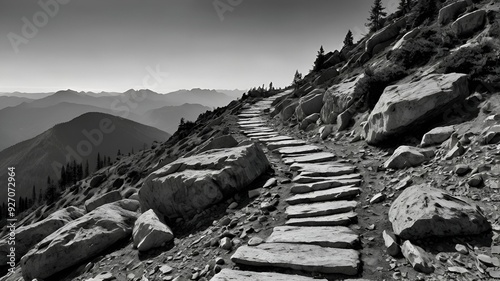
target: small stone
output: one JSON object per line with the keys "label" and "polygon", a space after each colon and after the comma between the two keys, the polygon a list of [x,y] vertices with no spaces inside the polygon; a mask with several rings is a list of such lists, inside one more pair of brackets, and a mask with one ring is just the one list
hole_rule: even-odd
{"label": "small stone", "polygon": [[430,273],[434,272],[434,267],[431,262],[425,251],[421,248],[413,244],[408,240],[403,243],[401,250],[402,249],[403,256],[407,259],[415,270],[424,273]]}
{"label": "small stone", "polygon": [[221,248],[227,250],[231,250],[232,247],[232,243],[230,238],[229,237],[225,237],[220,240],[219,244]]}
{"label": "small stone", "polygon": [[451,266],[453,267],[448,267],[448,271],[454,273],[463,274],[469,272],[468,270],[462,267],[456,266]]}
{"label": "small stone", "polygon": [[370,204],[374,204],[382,202],[386,199],[386,195],[382,193],[378,193],[372,197],[370,201]]}
{"label": "small stone", "polygon": [[168,274],[172,272],[173,270],[173,268],[167,265],[164,265],[160,267],[159,270],[162,274]]}
{"label": "small stone", "polygon": [[471,176],[468,181],[469,186],[474,187],[478,187],[482,185],[483,183],[483,179],[481,174],[475,174]]}
{"label": "small stone", "polygon": [[218,225],[221,226],[226,226],[230,224],[231,220],[229,217],[225,217],[220,220]]}
{"label": "small stone", "polygon": [[484,264],[489,267],[493,267],[494,266],[493,259],[491,257],[484,254],[479,254],[477,257],[478,260]]}
{"label": "small stone", "polygon": [[397,243],[397,237],[392,232],[385,230],[384,230],[382,234],[383,236],[384,242],[387,249],[387,253],[392,256],[398,256],[401,251],[399,246]]}
{"label": "small stone", "polygon": [[466,246],[465,246],[461,244],[456,244],[455,249],[458,253],[464,254],[468,254],[469,252]]}
{"label": "small stone", "polygon": [[264,242],[262,238],[258,237],[253,237],[248,241],[248,245],[251,246],[256,246],[262,244]]}
{"label": "small stone", "polygon": [[267,180],[265,184],[264,183],[263,188],[270,188],[276,185],[277,184],[277,180],[276,178],[272,178],[268,180]]}
{"label": "small stone", "polygon": [[446,262],[448,259],[449,258],[445,255],[447,254],[442,253],[438,253],[436,256],[436,259],[442,262]]}
{"label": "small stone", "polygon": [[408,187],[412,184],[413,184],[413,180],[412,180],[411,176],[407,176],[398,183],[394,188],[394,189],[398,190],[402,190]]}
{"label": "small stone", "polygon": [[238,204],[237,202],[235,202],[231,203],[228,207],[228,209],[232,209],[230,210],[237,208]]}
{"label": "small stone", "polygon": [[215,262],[217,265],[221,265],[225,264],[225,260],[223,258],[219,257],[218,256],[215,260]]}
{"label": "small stone", "polygon": [[455,173],[459,176],[463,176],[468,173],[471,169],[469,165],[464,164],[460,164],[455,167]]}
{"label": "small stone", "polygon": [[492,246],[491,249],[491,253],[494,254],[500,254],[500,246]]}

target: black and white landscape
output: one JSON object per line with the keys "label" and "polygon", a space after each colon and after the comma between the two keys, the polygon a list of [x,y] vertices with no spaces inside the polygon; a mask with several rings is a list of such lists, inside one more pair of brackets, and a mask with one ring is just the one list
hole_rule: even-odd
{"label": "black and white landscape", "polygon": [[209,280],[213,281],[412,280],[500,280],[500,2],[488,0],[384,0],[316,1],[290,0],[140,1],[126,0],[66,0],[0,1],[0,281]]}

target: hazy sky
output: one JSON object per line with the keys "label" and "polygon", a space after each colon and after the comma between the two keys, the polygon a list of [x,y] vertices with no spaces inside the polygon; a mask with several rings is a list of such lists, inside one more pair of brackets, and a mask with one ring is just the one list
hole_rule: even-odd
{"label": "hazy sky", "polygon": [[[347,30],[352,29],[356,40],[365,30],[364,24],[374,0],[167,0],[0,0],[0,92],[22,91],[27,92],[43,92],[71,89],[82,91],[124,91],[131,88],[147,88],[164,93],[180,89],[200,88],[223,89],[243,89],[273,82],[278,86],[290,85],[295,69],[305,74],[310,69],[321,44],[328,51],[340,48]],[[384,5],[391,11],[396,8],[398,0],[384,0]]]}

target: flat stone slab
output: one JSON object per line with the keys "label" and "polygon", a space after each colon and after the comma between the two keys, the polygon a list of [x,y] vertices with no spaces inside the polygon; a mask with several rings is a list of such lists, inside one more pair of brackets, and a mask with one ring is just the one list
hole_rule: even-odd
{"label": "flat stone slab", "polygon": [[322,177],[331,176],[339,176],[347,174],[355,173],[356,167],[354,166],[339,165],[319,164],[299,164],[304,166],[298,167],[295,162],[290,168],[290,170],[295,171],[299,171],[302,176],[315,177],[324,176]]}
{"label": "flat stone slab", "polygon": [[258,127],[254,128],[242,129],[243,133],[247,134],[251,133],[266,132],[274,132],[274,129],[265,127]]}
{"label": "flat stone slab", "polygon": [[302,276],[296,275],[284,274],[269,272],[261,272],[243,271],[227,269],[223,269],[211,279],[211,281],[319,281],[328,281],[325,279],[317,279],[309,277]]}
{"label": "flat stone slab", "polygon": [[258,132],[256,133],[250,133],[246,135],[249,137],[259,137],[270,136],[274,136],[278,134],[275,132]]}
{"label": "flat stone slab", "polygon": [[320,176],[306,176],[302,174],[301,174],[297,176],[292,179],[292,182],[299,183],[309,183],[325,181],[334,181],[338,180],[355,179],[360,179],[362,178],[361,174],[357,174],[352,173],[354,174],[347,174],[339,176],[326,177]]}
{"label": "flat stone slab", "polygon": [[275,136],[277,137],[273,137],[261,139],[261,141],[266,143],[275,142],[290,140],[295,140],[291,137],[287,136]]}
{"label": "flat stone slab", "polygon": [[300,184],[294,184],[291,188],[291,192],[296,194],[300,194],[317,191],[345,186],[361,186],[361,179],[341,179],[339,180],[333,180],[317,182]]}
{"label": "flat stone slab", "polygon": [[293,140],[286,140],[275,142],[271,142],[267,144],[268,149],[272,150],[284,147],[302,146],[306,144],[306,142],[305,141],[292,139]]}
{"label": "flat stone slab", "polygon": [[345,167],[346,165],[345,163],[333,162],[328,162],[326,163],[294,163],[290,166],[290,170],[293,171],[305,171],[303,172],[310,171],[324,171],[325,169],[341,167]]}
{"label": "flat stone slab", "polygon": [[359,244],[359,236],[354,231],[349,228],[344,226],[322,227],[311,227],[289,226],[280,226],[274,228],[272,233],[266,240],[267,243],[285,243],[308,244],[316,245],[325,247],[340,248],[353,248]]}
{"label": "flat stone slab", "polygon": [[348,249],[328,248],[315,245],[280,243],[264,243],[255,247],[243,246],[238,248],[231,258],[232,261],[238,264],[260,267],[278,267],[318,273],[354,275],[358,274],[360,263],[359,254],[356,250]]}
{"label": "flat stone slab", "polygon": [[283,155],[296,154],[301,154],[317,152],[322,150],[321,148],[313,145],[304,145],[300,146],[295,146],[278,148],[276,151],[281,154]]}
{"label": "flat stone slab", "polygon": [[339,187],[322,190],[316,191],[301,194],[294,195],[285,200],[288,204],[293,205],[304,203],[320,202],[338,200],[349,198],[353,198],[361,192],[361,189],[356,187],[350,186],[343,186]]}
{"label": "flat stone slab", "polygon": [[332,201],[313,203],[300,204],[288,206],[286,209],[286,214],[288,218],[300,218],[320,216],[330,215],[352,211],[356,208],[358,203],[355,201],[339,200],[341,201]]}
{"label": "flat stone slab", "polygon": [[331,161],[335,159],[335,155],[331,153],[327,152],[320,152],[316,153],[313,153],[308,155],[298,156],[287,157],[283,160],[285,164],[290,165],[294,163],[317,163],[322,162]]}
{"label": "flat stone slab", "polygon": [[344,226],[349,225],[357,221],[357,214],[354,212],[346,212],[348,213],[335,214],[331,215],[314,217],[302,218],[293,218],[286,221],[285,225],[296,226]]}

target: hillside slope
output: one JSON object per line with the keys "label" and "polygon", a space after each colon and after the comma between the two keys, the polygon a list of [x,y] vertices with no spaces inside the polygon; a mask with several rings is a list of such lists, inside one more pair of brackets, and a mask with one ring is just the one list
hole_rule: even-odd
{"label": "hillside slope", "polygon": [[[114,161],[117,155],[118,150],[125,154],[134,151],[139,151],[150,147],[153,142],[164,142],[170,137],[168,133],[125,119],[111,115],[100,113],[90,112],[82,115],[67,122],[59,124],[37,136],[33,138],[10,147],[0,152],[0,168],[5,170],[9,167],[16,167],[17,174],[18,196],[31,196],[31,191],[34,184],[37,188],[37,193],[40,194],[46,187],[46,182],[48,175],[56,181],[60,176],[60,165],[67,165],[67,155],[69,160],[85,164],[88,160],[90,171],[94,171],[96,167],[96,161],[98,152],[101,156],[109,156]],[[1,174],[0,179],[6,181],[6,174]]]}

